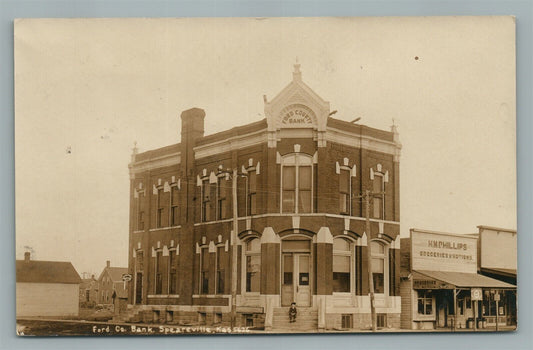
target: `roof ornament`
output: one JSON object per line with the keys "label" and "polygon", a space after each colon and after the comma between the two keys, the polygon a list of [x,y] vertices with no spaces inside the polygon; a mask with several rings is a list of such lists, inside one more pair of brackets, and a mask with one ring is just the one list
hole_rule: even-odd
{"label": "roof ornament", "polygon": [[301,74],[300,67],[301,65],[299,64],[298,57],[296,57],[296,63],[294,65],[293,80],[296,80],[301,81]]}
{"label": "roof ornament", "polygon": [[137,142],[138,141],[134,141],[133,147],[132,150],[131,161],[134,162],[135,162],[135,158],[138,153]]}

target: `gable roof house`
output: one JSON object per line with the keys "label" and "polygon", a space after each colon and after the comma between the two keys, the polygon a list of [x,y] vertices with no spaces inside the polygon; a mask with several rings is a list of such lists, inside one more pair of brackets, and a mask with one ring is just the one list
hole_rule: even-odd
{"label": "gable roof house", "polygon": [[127,287],[122,278],[123,274],[128,274],[128,268],[122,267],[110,267],[110,260],[106,261],[106,266],[103,270],[98,279],[98,286],[97,303],[102,304],[112,304],[113,300],[112,299],[113,291],[116,291],[116,296],[119,298],[128,298]]}
{"label": "gable roof house", "polygon": [[81,278],[70,262],[48,261],[40,261],[30,260],[30,253],[26,251],[24,260],[16,260],[16,311],[17,317],[32,316],[77,316],[79,311],[79,286],[81,282]]}

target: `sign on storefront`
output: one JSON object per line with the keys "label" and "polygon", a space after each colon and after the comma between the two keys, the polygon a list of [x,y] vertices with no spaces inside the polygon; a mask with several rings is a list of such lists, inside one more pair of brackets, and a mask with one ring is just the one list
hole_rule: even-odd
{"label": "sign on storefront", "polygon": [[434,280],[413,280],[413,289],[419,289],[417,290],[426,289],[452,289],[455,287],[453,286],[448,284],[440,281]]}
{"label": "sign on storefront", "polygon": [[447,271],[452,272],[473,273],[477,273],[477,240],[476,238],[459,235],[436,233],[423,231],[411,230],[411,261],[413,270]]}
{"label": "sign on storefront", "polygon": [[482,289],[480,288],[472,288],[471,291],[471,300],[474,301],[480,301],[483,299],[482,296]]}

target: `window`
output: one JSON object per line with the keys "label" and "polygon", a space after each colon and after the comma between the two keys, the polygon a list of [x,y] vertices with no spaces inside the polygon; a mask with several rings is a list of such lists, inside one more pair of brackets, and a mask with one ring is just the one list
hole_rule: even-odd
{"label": "window", "polygon": [[333,242],[333,292],[343,292],[347,293],[351,291],[351,259],[352,255],[351,250],[351,243],[347,240],[343,238],[335,238]]}
{"label": "window", "polygon": [[143,251],[136,251],[136,270],[140,272],[141,271],[143,271],[144,264],[143,257]]}
{"label": "window", "polygon": [[202,221],[209,221],[210,219],[209,211],[210,193],[210,188],[209,179],[206,179],[202,181],[202,201],[201,206],[202,204],[201,211]]}
{"label": "window", "polygon": [[200,294],[208,294],[209,292],[209,252],[207,247],[201,249],[201,265],[200,272],[201,270],[200,285]]}
{"label": "window", "polygon": [[376,242],[371,242],[370,245],[371,249],[372,263],[372,272],[374,288],[374,293],[381,294],[385,293],[385,249],[384,245]]}
{"label": "window", "polygon": [[227,199],[228,185],[228,181],[223,177],[218,177],[217,182],[217,219],[219,220],[227,218]]}
{"label": "window", "polygon": [[138,193],[137,215],[137,231],[144,230],[144,191]]}
{"label": "window", "polygon": [[433,306],[432,308],[433,302],[432,291],[430,290],[419,290],[418,292],[417,290],[418,298],[417,296],[418,310],[418,314],[423,315],[432,315],[433,313]]}
{"label": "window", "polygon": [[350,171],[345,169],[341,169],[339,177],[339,196],[340,214],[351,215],[351,182]]}
{"label": "window", "polygon": [[353,315],[351,314],[342,314],[341,317],[341,328],[345,329],[349,329],[353,328]]}
{"label": "window", "polygon": [[206,313],[204,312],[199,312],[198,317],[198,321],[200,325],[205,325],[206,323]]}
{"label": "window", "polygon": [[[482,304],[482,310],[483,316],[496,316],[497,312],[495,296],[494,291],[485,290],[483,299]],[[499,315],[505,315],[504,307],[505,303],[501,297],[505,295],[501,290],[495,290],[500,296],[501,300],[499,304]]]}
{"label": "window", "polygon": [[375,173],[373,183],[373,218],[380,219],[384,219],[384,200],[385,196],[384,191],[385,191],[384,184],[384,180],[383,175],[379,173]]}
{"label": "window", "polygon": [[164,212],[163,201],[162,194],[163,196],[163,188],[161,188],[157,190],[157,213],[156,222],[157,228],[159,228],[163,227],[163,216]]}
{"label": "window", "polygon": [[172,188],[171,186],[171,201],[170,222],[171,226],[175,226],[179,225],[179,206],[178,208],[179,196],[178,188],[177,186],[173,186]]}
{"label": "window", "polygon": [[387,314],[384,314],[380,313],[376,315],[377,323],[377,328],[383,328],[387,327]]}
{"label": "window", "polygon": [[224,293],[225,283],[225,275],[226,257],[225,248],[224,246],[220,246],[218,247],[217,248],[217,277],[216,282],[217,284],[216,289],[216,293],[218,294],[222,294]]}
{"label": "window", "polygon": [[246,283],[245,287],[247,292],[260,292],[260,279],[261,257],[260,253],[261,249],[260,240],[255,238],[246,242],[245,258],[246,278]]}
{"label": "window", "polygon": [[257,214],[256,200],[257,186],[257,174],[255,169],[253,169],[248,171],[248,179],[247,184],[248,182],[247,197],[247,215],[253,215]]}
{"label": "window", "polygon": [[169,294],[177,294],[177,259],[176,250],[170,250],[169,253]]}
{"label": "window", "polygon": [[162,251],[157,251],[156,254],[156,258],[155,267],[156,271],[155,280],[155,294],[162,294]]}
{"label": "window", "polygon": [[301,154],[296,154],[283,157],[282,172],[282,213],[308,213],[312,212],[312,158]]}

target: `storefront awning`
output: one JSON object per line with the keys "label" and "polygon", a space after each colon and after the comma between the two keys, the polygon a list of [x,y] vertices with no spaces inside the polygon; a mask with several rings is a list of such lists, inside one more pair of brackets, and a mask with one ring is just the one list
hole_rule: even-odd
{"label": "storefront awning", "polygon": [[492,268],[483,268],[482,266],[481,271],[483,273],[487,273],[504,276],[507,277],[512,277],[516,278],[517,274],[517,270],[515,269]]}
{"label": "storefront awning", "polygon": [[[413,272],[414,289],[417,289],[417,284],[419,289],[449,289],[450,287],[461,288],[482,288],[505,289],[516,289],[517,286],[478,274],[472,273],[449,272],[439,271],[417,270]],[[433,281],[440,282],[438,283],[430,283]]]}

